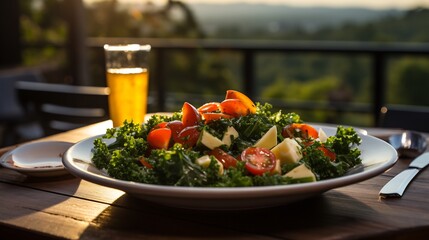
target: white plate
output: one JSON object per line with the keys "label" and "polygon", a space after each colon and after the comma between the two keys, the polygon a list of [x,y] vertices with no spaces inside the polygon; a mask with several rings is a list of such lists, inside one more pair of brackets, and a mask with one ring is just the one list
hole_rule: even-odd
{"label": "white plate", "polygon": [[45,177],[58,176],[68,174],[68,172],[62,163],[62,156],[67,149],[73,145],[74,143],[57,141],[43,141],[41,142],[37,142],[24,144],[2,155],[0,159],[0,163],[3,167],[11,169],[30,176]]}
{"label": "white plate", "polygon": [[[309,183],[296,184],[277,186],[251,187],[223,188],[197,187],[180,187],[145,184],[115,179],[106,175],[91,164],[91,160],[93,144],[94,139],[101,136],[95,136],[82,141],[71,147],[65,154],[63,158],[63,162],[65,166],[73,175],[94,183],[118,189],[140,198],[160,204],[174,207],[196,209],[227,210],[261,208],[282,205],[320,194],[331,189],[356,183],[378,175],[391,167],[397,160],[397,153],[393,147],[387,143],[377,138],[366,135],[360,135],[362,139],[362,143],[360,147],[362,154],[363,166],[349,174],[338,178]],[[335,134],[336,128],[328,127],[322,127],[325,132],[330,136]]]}

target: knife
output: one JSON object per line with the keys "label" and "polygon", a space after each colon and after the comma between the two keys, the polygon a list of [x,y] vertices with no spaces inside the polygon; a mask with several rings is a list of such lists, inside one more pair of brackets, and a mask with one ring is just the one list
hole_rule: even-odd
{"label": "knife", "polygon": [[407,169],[402,171],[388,182],[380,191],[379,195],[382,197],[402,197],[403,194],[408,185],[412,180],[419,172],[419,171],[423,169],[429,165],[429,152],[421,155],[412,161]]}

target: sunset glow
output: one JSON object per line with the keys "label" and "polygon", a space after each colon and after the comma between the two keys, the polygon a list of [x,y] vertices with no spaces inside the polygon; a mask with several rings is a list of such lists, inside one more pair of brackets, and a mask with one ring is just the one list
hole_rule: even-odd
{"label": "sunset glow", "polygon": [[[309,7],[359,7],[377,9],[385,9],[389,8],[402,9],[406,9],[418,7],[429,7],[429,1],[425,0],[381,0],[377,1],[371,0],[344,0],[340,1],[336,0],[300,0],[302,1],[294,0],[183,0],[183,2],[191,4],[200,3],[222,4],[233,3],[243,3],[266,4],[278,4],[294,6]],[[121,3],[131,3],[142,4],[146,2],[143,0],[117,0]],[[156,4],[164,4],[168,0],[152,0],[150,1]],[[90,3],[92,2],[103,1],[105,0],[84,0],[84,2]]]}

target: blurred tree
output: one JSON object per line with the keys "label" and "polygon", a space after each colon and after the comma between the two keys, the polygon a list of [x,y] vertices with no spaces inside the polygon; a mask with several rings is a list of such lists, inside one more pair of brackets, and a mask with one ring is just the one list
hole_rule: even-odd
{"label": "blurred tree", "polygon": [[[171,0],[167,1],[165,5],[157,6],[148,0],[141,8],[122,8],[117,0],[107,0],[94,3],[89,6],[87,12],[89,23],[89,35],[95,37],[132,37],[155,38],[203,38],[204,34],[190,8],[186,4],[181,1]],[[232,70],[227,65],[229,60],[212,54],[206,54],[202,51],[196,50],[181,51],[169,52],[166,63],[167,80],[166,87],[167,92],[175,92],[213,94],[220,92],[224,93],[226,87],[234,88],[238,85],[233,77]]]}
{"label": "blurred tree", "polygon": [[88,31],[88,35],[92,37],[139,37],[138,31],[138,27],[133,23],[134,19],[138,21],[140,19],[135,19],[130,14],[127,9],[121,8],[118,0],[108,0],[96,2],[91,5],[87,7]]}
{"label": "blurred tree", "polygon": [[331,40],[348,41],[367,41],[390,42],[429,42],[429,30],[427,32],[429,19],[429,9],[423,8],[416,8],[405,12],[404,14],[394,17],[386,17],[377,21],[364,24],[359,24],[347,23],[337,28],[324,28],[319,30],[314,33],[303,32],[305,34],[297,36],[290,36],[294,38],[309,39]]}
{"label": "blurred tree", "polygon": [[[294,102],[305,100],[309,100],[317,102],[326,102],[330,101],[329,96],[332,96],[332,89],[335,89],[339,86],[341,86],[339,78],[326,76],[326,77],[311,80],[304,83],[300,81],[282,78],[278,78],[274,83],[266,87],[262,94],[264,99],[278,100]],[[298,112],[305,120],[310,121],[318,120],[326,122],[329,115],[326,113],[322,113],[318,111],[302,112]],[[348,87],[344,86],[340,91],[344,91]],[[286,111],[296,111],[293,109],[283,109]]]}
{"label": "blurred tree", "polygon": [[[191,9],[186,4],[181,1],[173,0],[168,0],[165,6],[158,10],[151,8],[143,9],[142,14],[143,14],[143,18],[149,22],[157,22],[157,28],[149,28],[152,26],[145,26],[151,30],[145,32],[144,35],[149,36],[156,37],[160,36],[165,37],[177,37],[196,38],[200,38],[204,37],[203,32],[198,23]],[[150,2],[147,4],[150,5]]]}
{"label": "blurred tree", "polygon": [[[66,78],[67,72],[67,63],[66,50],[57,46],[66,45],[68,32],[65,17],[65,13],[66,9],[64,5],[64,0],[56,0],[36,1],[23,0],[19,1],[21,13],[20,16],[20,33],[23,46],[27,46],[22,49],[23,66],[38,66],[44,74],[47,81],[53,82],[62,81]],[[34,45],[38,47],[30,47]]]}
{"label": "blurred tree", "polygon": [[426,91],[429,89],[429,59],[425,58],[406,58],[395,63],[390,75],[390,79],[388,89],[388,103],[399,104],[422,105],[429,106],[429,99]]}
{"label": "blurred tree", "polygon": [[172,38],[176,37],[191,38],[199,38],[203,37],[203,33],[198,24],[191,9],[184,3],[180,1],[168,0],[166,4],[160,7],[155,5],[150,1],[147,1],[141,9],[135,8],[125,8],[120,4],[118,0],[107,0],[95,2],[87,7],[87,13],[89,24],[89,35],[93,37],[153,37]]}
{"label": "blurred tree", "polygon": [[269,98],[298,99],[309,99],[317,101],[320,100],[324,101],[328,100],[328,97],[331,90],[340,85],[340,79],[333,77],[323,77],[325,78],[313,79],[304,83],[297,80],[291,80],[279,78],[271,85],[266,87],[262,94],[264,97]]}
{"label": "blurred tree", "polygon": [[35,43],[44,41],[56,43],[63,43],[66,41],[67,27],[65,20],[65,12],[64,1],[58,0],[47,0],[43,1],[20,1],[21,9],[21,32],[24,42],[29,43]]}

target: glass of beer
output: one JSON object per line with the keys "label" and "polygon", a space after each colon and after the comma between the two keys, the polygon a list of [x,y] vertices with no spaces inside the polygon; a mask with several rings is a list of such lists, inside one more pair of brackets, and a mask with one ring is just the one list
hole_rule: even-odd
{"label": "glass of beer", "polygon": [[110,91],[109,96],[109,104],[110,118],[112,119],[114,128],[120,126],[126,121],[137,123],[143,123],[145,115],[147,111],[148,85],[148,56],[151,49],[150,45],[129,44],[129,45],[106,45],[104,47],[105,52],[107,85]]}

